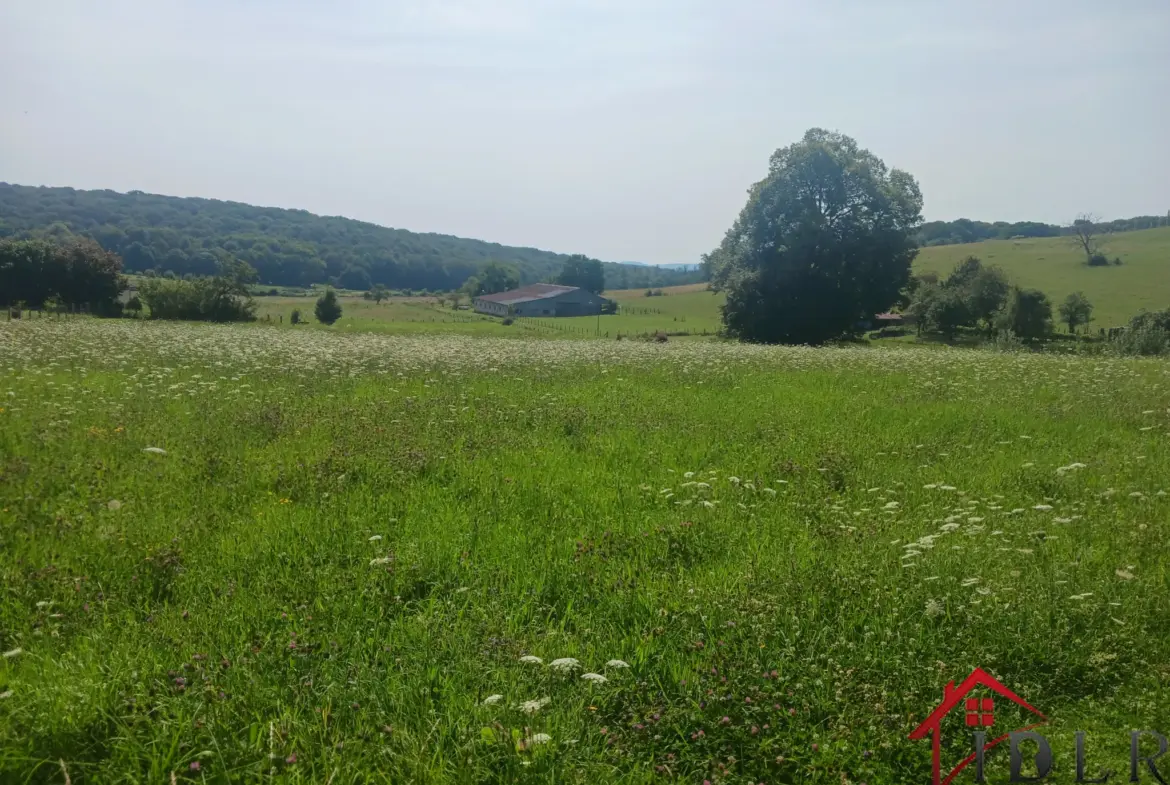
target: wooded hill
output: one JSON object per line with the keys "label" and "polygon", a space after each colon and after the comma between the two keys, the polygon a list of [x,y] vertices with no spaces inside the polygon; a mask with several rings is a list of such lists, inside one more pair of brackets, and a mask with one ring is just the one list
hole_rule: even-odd
{"label": "wooded hill", "polygon": [[[328,282],[359,290],[376,283],[397,289],[453,290],[492,260],[516,266],[522,284],[550,280],[560,271],[567,255],[433,233],[417,233],[339,217],[323,217],[301,210],[262,207],[211,199],[162,196],[135,191],[123,194],[108,190],[87,191],[60,187],[35,187],[0,183],[0,236],[65,239],[86,235],[123,258],[127,272],[172,271],[178,275],[214,275],[221,260],[234,256],[256,268],[263,284],[299,286]],[[698,281],[701,274],[604,262],[607,289],[669,286]]]}

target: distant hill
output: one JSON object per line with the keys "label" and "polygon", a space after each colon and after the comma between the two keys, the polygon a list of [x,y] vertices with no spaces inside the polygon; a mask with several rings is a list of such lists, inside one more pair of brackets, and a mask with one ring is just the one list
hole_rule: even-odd
{"label": "distant hill", "polygon": [[[924,223],[918,232],[919,244],[926,247],[970,243],[993,239],[1019,239],[1061,236],[1071,234],[1069,227],[1030,221],[1016,222],[995,222],[991,223],[960,218],[952,221],[935,221]],[[1133,218],[1098,222],[1101,231],[1113,233],[1140,230],[1170,226],[1170,213],[1165,216],[1141,216]]]}
{"label": "distant hill", "polygon": [[1089,267],[1081,250],[1075,247],[1070,237],[1035,238],[1011,240],[989,240],[977,243],[922,248],[914,264],[915,273],[932,272],[947,275],[963,258],[977,256],[985,263],[1001,267],[1013,283],[1045,291],[1055,307],[1070,293],[1082,290],[1095,307],[1093,327],[1121,326],[1142,310],[1160,310],[1170,307],[1170,227],[1110,234],[1102,240],[1104,253],[1109,259],[1120,258],[1121,266]]}
{"label": "distant hill", "polygon": [[[0,184],[0,236],[47,237],[89,236],[123,257],[127,271],[172,271],[177,274],[212,274],[221,258],[231,255],[255,266],[264,284],[295,286],[331,282],[357,290],[378,283],[397,289],[453,290],[491,260],[516,265],[523,284],[552,279],[560,270],[567,255],[433,233],[417,233],[339,217],[321,217],[305,211],[263,207],[218,200],[96,190]],[[607,289],[669,286],[695,282],[699,274],[645,266],[604,263]]]}

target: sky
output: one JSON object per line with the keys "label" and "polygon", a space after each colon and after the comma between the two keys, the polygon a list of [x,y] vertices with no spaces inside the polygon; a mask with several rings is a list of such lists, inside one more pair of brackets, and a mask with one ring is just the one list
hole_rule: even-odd
{"label": "sky", "polygon": [[350,217],[394,227],[451,234],[618,261],[693,262],[718,244],[776,149],[797,141],[810,126],[840,131],[920,181],[927,219],[1034,220],[1065,224],[1082,212],[1113,218],[1170,211],[1170,1],[968,0],[150,0],[1,0],[0,5],[0,181],[208,197]]}

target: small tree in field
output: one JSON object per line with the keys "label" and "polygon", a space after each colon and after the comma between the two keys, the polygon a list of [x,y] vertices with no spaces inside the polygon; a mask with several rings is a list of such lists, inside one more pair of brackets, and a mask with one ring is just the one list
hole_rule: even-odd
{"label": "small tree in field", "polygon": [[1088,324],[1092,319],[1093,306],[1084,293],[1079,291],[1069,295],[1060,305],[1059,310],[1062,321],[1067,324],[1070,333],[1075,333],[1078,326]]}
{"label": "small tree in field", "polygon": [[342,314],[342,308],[333,289],[327,289],[323,295],[317,299],[314,312],[317,319],[321,324],[331,325],[341,318]]}
{"label": "small tree in field", "polygon": [[1009,331],[1021,338],[1032,339],[1045,337],[1051,332],[1052,322],[1052,308],[1047,296],[1041,291],[1034,289],[1021,289],[1017,287],[1012,290],[1004,309],[997,319],[997,326],[1000,330]]}
{"label": "small tree in field", "polygon": [[374,284],[369,293],[370,298],[374,300],[376,304],[379,304],[389,296],[389,293],[387,289],[384,285],[379,283],[380,284]]}

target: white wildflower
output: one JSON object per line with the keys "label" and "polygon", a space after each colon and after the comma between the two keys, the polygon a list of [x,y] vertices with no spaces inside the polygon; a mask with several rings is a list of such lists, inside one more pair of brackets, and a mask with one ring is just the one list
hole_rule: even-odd
{"label": "white wildflower", "polygon": [[610,668],[621,669],[629,668],[629,664],[624,661],[619,659],[611,659],[606,663],[606,667]]}
{"label": "white wildflower", "polygon": [[580,664],[578,660],[574,658],[569,657],[567,658],[559,658],[550,662],[550,667],[562,673],[568,673],[579,668]]}
{"label": "white wildflower", "polygon": [[143,452],[152,454],[163,455],[167,455],[166,451],[162,448],[156,447],[147,447],[143,449]]}
{"label": "white wildflower", "polygon": [[895,501],[890,501],[884,505],[883,509],[888,510],[897,510],[900,506],[899,502]]}
{"label": "white wildflower", "polygon": [[13,690],[6,690],[0,694],[0,700],[11,698],[13,694]]}
{"label": "white wildflower", "polygon": [[1031,509],[1038,511],[1049,511],[1053,509],[1052,505],[1044,504],[1037,504]]}
{"label": "white wildflower", "polygon": [[390,563],[392,559],[388,557],[380,557],[370,560],[370,566],[374,566],[383,565]]}
{"label": "white wildflower", "polygon": [[689,471],[684,473],[684,478],[689,480],[695,476],[695,474],[693,471]]}
{"label": "white wildflower", "polygon": [[539,657],[534,655],[525,655],[519,658],[520,663],[533,664],[543,664],[543,660]]}
{"label": "white wildflower", "polygon": [[5,659],[13,658],[21,654],[24,651],[20,648],[14,648],[14,649],[4,652],[2,656]]}
{"label": "white wildflower", "polygon": [[603,675],[595,673],[586,673],[581,676],[581,679],[598,684],[603,684],[609,680]]}
{"label": "white wildflower", "polygon": [[728,478],[729,482],[730,482],[734,484],[739,484],[741,481],[739,477],[735,476],[729,476]]}
{"label": "white wildflower", "polygon": [[376,534],[368,538],[368,542],[375,542],[380,541],[384,538],[380,534]]}
{"label": "white wildflower", "polygon": [[1124,569],[1118,569],[1114,572],[1116,576],[1124,580],[1133,580],[1136,576],[1131,572]]}
{"label": "white wildflower", "polygon": [[528,743],[534,745],[545,744],[551,742],[551,735],[544,733],[536,733],[528,738]]}
{"label": "white wildflower", "polygon": [[945,612],[944,606],[937,600],[932,598],[926,602],[925,609],[925,614],[930,618],[935,618],[943,615]]}
{"label": "white wildflower", "polygon": [[122,506],[122,502],[116,499],[112,499],[106,505],[109,510],[114,511],[120,510]]}
{"label": "white wildflower", "polygon": [[534,714],[539,711],[551,702],[551,698],[545,697],[543,698],[530,700],[522,702],[517,708],[523,712],[529,714]]}
{"label": "white wildflower", "polygon": [[499,703],[503,700],[504,696],[499,694],[494,694],[487,697],[483,700],[483,705],[495,705]]}

